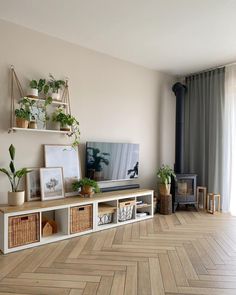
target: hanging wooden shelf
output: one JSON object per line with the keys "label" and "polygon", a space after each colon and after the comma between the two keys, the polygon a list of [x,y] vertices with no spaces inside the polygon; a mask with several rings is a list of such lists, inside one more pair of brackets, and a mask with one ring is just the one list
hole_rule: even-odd
{"label": "hanging wooden shelf", "polygon": [[9,129],[8,133],[12,132],[16,132],[20,131],[21,132],[37,132],[52,133],[56,133],[68,135],[71,132],[67,131],[55,130],[41,129],[37,129],[25,128],[13,127]]}
{"label": "hanging wooden shelf", "polygon": [[[66,106],[64,107],[68,106],[68,103],[66,102],[53,100],[51,104],[53,105],[57,105],[60,106],[58,105],[62,106]],[[46,100],[42,98],[32,98],[28,97],[29,101],[30,100],[41,102],[43,102]]]}

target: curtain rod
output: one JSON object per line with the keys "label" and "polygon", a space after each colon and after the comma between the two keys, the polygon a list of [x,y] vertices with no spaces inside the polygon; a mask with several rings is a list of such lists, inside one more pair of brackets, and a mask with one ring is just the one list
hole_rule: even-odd
{"label": "curtain rod", "polygon": [[214,67],[206,69],[201,71],[188,74],[187,75],[182,78],[184,78],[194,75],[200,74],[206,72],[218,69],[228,66],[235,65],[236,63],[236,62],[232,62],[230,63],[226,63],[228,64],[221,65]]}

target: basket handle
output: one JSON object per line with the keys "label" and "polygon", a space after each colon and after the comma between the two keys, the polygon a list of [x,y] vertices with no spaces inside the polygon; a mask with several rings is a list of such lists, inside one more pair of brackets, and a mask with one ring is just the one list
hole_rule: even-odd
{"label": "basket handle", "polygon": [[28,216],[24,216],[20,218],[22,220],[20,221],[28,220],[30,218]]}
{"label": "basket handle", "polygon": [[85,207],[79,207],[78,210],[80,211],[84,211],[85,209]]}
{"label": "basket handle", "polygon": [[130,205],[130,202],[126,202],[125,205],[126,206]]}

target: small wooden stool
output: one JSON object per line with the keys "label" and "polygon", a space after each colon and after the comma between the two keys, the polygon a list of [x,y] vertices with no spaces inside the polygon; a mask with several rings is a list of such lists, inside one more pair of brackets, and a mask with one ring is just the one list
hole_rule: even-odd
{"label": "small wooden stool", "polygon": [[[206,201],[207,203],[207,188],[202,186],[197,186],[197,195],[198,209],[201,209],[205,210],[207,206]],[[203,195],[202,204],[202,208],[200,208],[199,198],[199,194],[202,193]]]}
{"label": "small wooden stool", "polygon": [[[220,211],[220,201],[221,197],[220,194],[208,193],[207,196],[207,212],[212,213],[210,214],[214,214],[217,211],[221,212]],[[217,210],[216,209],[216,203],[215,205],[216,198],[218,199],[218,203]]]}
{"label": "small wooden stool", "polygon": [[169,195],[160,195],[160,214],[168,215],[172,214],[172,196],[171,194]]}

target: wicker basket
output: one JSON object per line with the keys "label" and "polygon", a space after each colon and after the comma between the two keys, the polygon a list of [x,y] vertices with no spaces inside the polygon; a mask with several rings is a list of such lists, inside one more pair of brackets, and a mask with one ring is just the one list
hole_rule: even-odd
{"label": "wicker basket", "polygon": [[126,221],[132,219],[134,207],[136,202],[132,198],[131,200],[127,199],[125,200],[123,200],[119,201],[118,216],[118,221],[123,222],[121,221]]}
{"label": "wicker basket", "polygon": [[34,214],[29,214],[11,217],[9,217],[8,222],[8,244],[9,248],[17,247],[20,246],[37,242],[39,241],[39,232],[40,226],[39,217],[39,213],[32,213]]}
{"label": "wicker basket", "polygon": [[71,208],[70,221],[70,230],[71,234],[76,233],[77,233],[92,229],[93,223],[93,210],[92,205],[87,205],[83,206],[73,207]]}
{"label": "wicker basket", "polygon": [[165,215],[169,215],[172,214],[172,195],[161,195],[160,198],[160,213]]}

